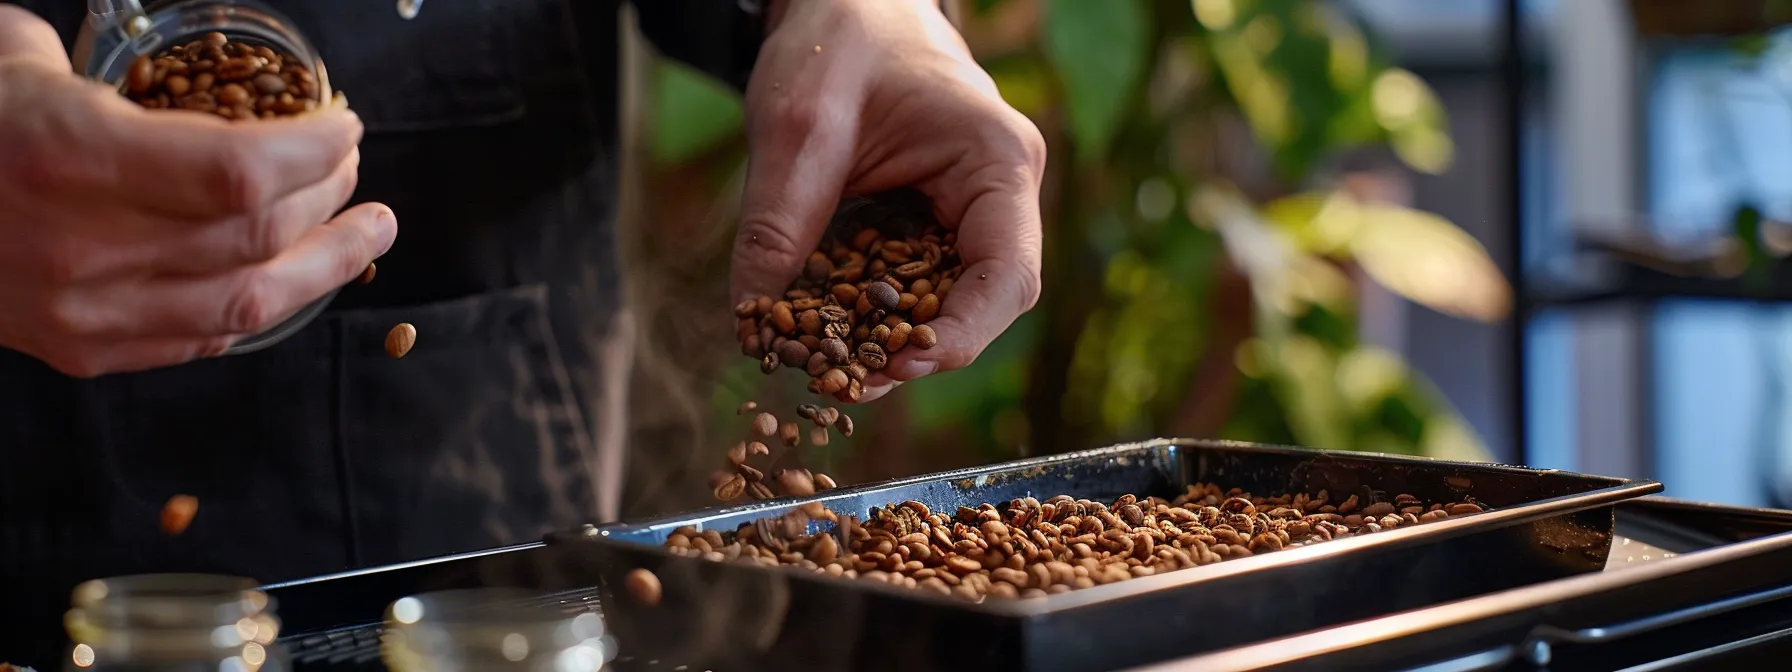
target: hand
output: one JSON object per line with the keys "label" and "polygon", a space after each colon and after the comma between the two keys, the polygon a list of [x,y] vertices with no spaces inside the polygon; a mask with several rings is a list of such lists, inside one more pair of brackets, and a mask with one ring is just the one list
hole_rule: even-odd
{"label": "hand", "polygon": [[958,223],[958,248],[966,269],[931,323],[941,345],[929,350],[903,349],[882,371],[867,377],[863,402],[875,399],[904,381],[967,365],[1039,297],[1042,236],[1038,201],[1045,159],[1044,141],[1029,120],[1003,102],[989,76],[974,62],[965,44],[932,0],[787,0],[773,3],[768,15],[768,34],[746,93],[746,120],[750,157],[732,273],[734,299],[781,295],[820,241],[840,198],[912,186],[931,198],[941,221]]}
{"label": "hand", "polygon": [[394,243],[395,216],[382,204],[364,204],[335,215],[356,188],[362,123],[349,111],[322,112],[297,119],[234,124],[202,113],[143,110],[109,88],[76,77],[52,27],[16,6],[0,5],[0,241],[0,345],[33,355],[66,374],[83,377],[169,365],[220,354],[235,340],[267,329],[356,275]]}

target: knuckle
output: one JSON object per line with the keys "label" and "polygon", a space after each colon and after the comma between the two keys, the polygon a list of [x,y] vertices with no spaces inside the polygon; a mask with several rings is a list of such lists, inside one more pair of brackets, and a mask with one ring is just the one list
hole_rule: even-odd
{"label": "knuckle", "polygon": [[271,284],[266,275],[258,269],[250,269],[242,273],[222,302],[223,331],[232,334],[248,334],[260,332],[270,325],[275,316],[275,309]]}
{"label": "knuckle", "polygon": [[811,97],[803,96],[783,96],[774,99],[768,106],[767,119],[769,130],[780,135],[806,135],[821,123],[823,114],[820,104]]}
{"label": "knuckle", "polygon": [[737,266],[752,265],[780,268],[793,268],[807,257],[781,223],[773,217],[761,215],[750,215],[742,220],[737,236],[734,260]]}
{"label": "knuckle", "polygon": [[226,148],[219,154],[212,168],[209,188],[219,197],[221,205],[233,212],[248,212],[260,209],[270,192],[269,179],[258,157],[259,152],[252,143],[245,141],[227,143]]}
{"label": "knuckle", "polygon": [[50,292],[44,296],[39,309],[39,321],[48,333],[59,338],[77,337],[93,331],[94,323],[91,312],[84,302],[65,292]]}
{"label": "knuckle", "polygon": [[267,261],[277,255],[283,245],[279,235],[281,219],[276,208],[260,208],[252,210],[240,218],[242,223],[238,231],[232,232],[231,239],[234,243],[237,259],[249,263]]}

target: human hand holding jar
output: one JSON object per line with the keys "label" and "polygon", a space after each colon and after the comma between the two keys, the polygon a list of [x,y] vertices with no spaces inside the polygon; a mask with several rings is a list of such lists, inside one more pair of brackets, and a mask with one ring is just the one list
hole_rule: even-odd
{"label": "human hand holding jar", "polygon": [[[388,207],[372,202],[342,210],[356,187],[362,124],[351,111],[327,105],[305,114],[240,123],[170,101],[171,112],[119,95],[135,85],[127,80],[114,88],[76,75],[52,27],[18,6],[0,5],[0,240],[0,345],[24,352],[69,375],[84,377],[170,365],[223,353],[241,339],[264,331],[358,276],[396,240],[396,218]],[[208,83],[215,113],[220,101],[250,93],[243,109],[257,109],[260,95],[249,72],[239,85],[217,71]],[[151,70],[161,91],[167,93],[169,72]],[[181,76],[189,90],[201,73]]]}

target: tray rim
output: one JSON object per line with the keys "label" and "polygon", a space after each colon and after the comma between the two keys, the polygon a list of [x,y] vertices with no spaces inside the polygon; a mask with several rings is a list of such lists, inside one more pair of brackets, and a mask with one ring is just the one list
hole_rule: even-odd
{"label": "tray rim", "polygon": [[1042,617],[1095,604],[1165,591],[1197,582],[1219,580],[1241,574],[1269,571],[1282,566],[1313,561],[1362,549],[1401,548],[1618,503],[1661,491],[1664,486],[1653,480],[1590,475],[1560,470],[1383,453],[1316,449],[1228,440],[1162,438],[890,480],[838,489],[825,495],[779,498],[736,507],[718,507],[653,518],[639,522],[587,527],[570,539],[582,538],[585,543],[613,544],[660,556],[663,562],[709,562],[702,559],[671,555],[664,547],[611,538],[613,534],[674,529],[687,524],[705,530],[702,524],[756,511],[783,512],[805,504],[853,498],[912,485],[960,480],[1063,462],[1176,447],[1311,456],[1323,458],[1460,468],[1521,474],[1553,474],[1605,482],[1607,486],[1585,492],[1553,497],[1464,517],[1368,535],[1343,539],[1203,566],[1196,571],[1175,571],[1038,598],[971,603],[945,596],[885,584],[754,565],[723,563],[746,571],[773,572],[799,580],[822,581],[832,586],[872,591],[1010,618]]}
{"label": "tray rim", "polygon": [[[1363,646],[1384,645],[1404,637],[1574,600],[1781,550],[1792,549],[1792,530],[1718,547],[1679,554],[1671,561],[1611,572],[1595,572],[1492,593],[1211,652],[1130,668],[1127,672],[1153,672],[1189,669],[1214,670],[1254,670],[1295,663],[1311,658]],[[1734,506],[1654,496],[1631,500],[1640,504],[1733,511],[1740,515],[1770,513],[1779,518],[1792,518],[1792,510]]]}

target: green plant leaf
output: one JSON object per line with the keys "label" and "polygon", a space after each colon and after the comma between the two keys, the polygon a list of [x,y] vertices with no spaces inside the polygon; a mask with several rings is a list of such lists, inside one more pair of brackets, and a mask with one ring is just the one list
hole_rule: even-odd
{"label": "green plant leaf", "polygon": [[651,147],[653,162],[663,165],[684,162],[742,131],[743,106],[740,98],[719,82],[684,65],[662,59],[655,67],[653,135]]}
{"label": "green plant leaf", "polygon": [[1132,104],[1147,63],[1150,29],[1144,0],[1049,0],[1043,30],[1043,46],[1047,57],[1057,71],[1066,99],[1071,138],[1080,160],[1088,163],[1105,157],[1126,110]]}
{"label": "green plant leaf", "polygon": [[1381,203],[1361,203],[1362,220],[1349,244],[1349,251],[1368,275],[1390,290],[1442,313],[1491,322],[1504,317],[1511,307],[1510,287],[1479,242],[1440,216],[1413,209]]}

